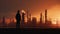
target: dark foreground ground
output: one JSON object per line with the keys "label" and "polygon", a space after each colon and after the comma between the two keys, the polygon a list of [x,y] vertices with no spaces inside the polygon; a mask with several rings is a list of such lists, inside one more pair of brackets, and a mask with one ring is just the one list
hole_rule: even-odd
{"label": "dark foreground ground", "polygon": [[50,28],[46,29],[34,28],[26,28],[22,29],[10,28],[0,28],[0,32],[8,32],[17,33],[15,32],[22,33],[60,33],[60,28],[52,28],[54,29]]}

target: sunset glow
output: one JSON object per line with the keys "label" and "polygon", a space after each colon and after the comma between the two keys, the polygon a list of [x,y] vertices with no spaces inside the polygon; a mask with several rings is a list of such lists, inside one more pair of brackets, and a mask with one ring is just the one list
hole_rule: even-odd
{"label": "sunset glow", "polygon": [[[50,25],[54,25],[52,27],[54,26],[55,27],[59,26],[60,28],[60,0],[1,0],[0,3],[1,1],[0,6],[0,24],[4,25],[5,23],[10,25],[9,26],[9,27],[14,24],[15,27],[15,25],[20,25],[20,22],[22,26],[24,23],[24,27],[26,26],[29,27],[27,26],[32,27],[39,26],[37,27],[43,26],[40,24],[43,24],[44,28],[46,24],[47,26],[47,23],[49,28]],[[13,23],[17,23],[15,24]],[[36,23],[36,21],[37,21],[37,22]],[[38,24],[38,25],[37,26],[37,24]]]}
{"label": "sunset glow", "polygon": [[48,10],[48,19],[50,16],[51,19],[53,24],[56,24],[56,21],[59,20],[60,20],[60,14],[59,16],[60,12],[60,5],[55,5],[57,6],[54,6]]}
{"label": "sunset glow", "polygon": [[[57,6],[54,6],[47,10],[48,12],[48,19],[51,18],[52,24],[56,24],[56,21],[59,20],[60,20],[60,14],[59,16],[60,12],[60,5],[55,5]],[[39,20],[40,22],[40,14],[39,13],[35,15],[32,15],[32,17],[36,17],[38,22]],[[26,11],[22,10],[22,13],[26,13]],[[9,23],[10,22],[9,19],[5,20]],[[25,17],[25,22],[27,22],[27,19]],[[43,13],[43,17],[44,16],[44,12],[41,13]],[[14,21],[16,22],[15,18]],[[43,18],[44,21],[44,17]]]}

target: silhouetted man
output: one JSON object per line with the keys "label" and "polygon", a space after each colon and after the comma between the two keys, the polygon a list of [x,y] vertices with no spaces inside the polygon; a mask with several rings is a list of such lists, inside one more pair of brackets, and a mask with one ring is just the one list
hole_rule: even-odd
{"label": "silhouetted man", "polygon": [[19,12],[19,9],[16,15],[16,19],[17,23],[16,24],[16,28],[20,28],[20,26],[21,16]]}

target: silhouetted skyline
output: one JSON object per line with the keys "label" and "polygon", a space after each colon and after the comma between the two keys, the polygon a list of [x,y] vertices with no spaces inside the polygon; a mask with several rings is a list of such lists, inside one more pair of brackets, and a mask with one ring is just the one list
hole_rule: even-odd
{"label": "silhouetted skyline", "polygon": [[[58,26],[56,25],[60,26],[59,21],[60,23],[60,14],[59,16],[60,12],[60,0],[0,0],[1,4],[0,2],[0,17],[1,19],[0,20],[1,24],[0,22],[1,26],[0,24],[1,28],[2,26],[6,27],[12,27],[10,26],[15,27],[16,25],[17,28],[21,26],[25,27],[41,27],[39,26],[43,27],[47,27],[56,26],[54,25]],[[18,14],[17,12],[18,10]],[[42,22],[42,26],[41,24]],[[20,12],[19,13],[19,11],[20,11]],[[17,13],[17,14],[16,15],[16,13]],[[23,24],[24,24],[25,25],[23,25]],[[38,25],[37,26],[37,24],[38,24]],[[5,25],[6,25],[7,26],[5,26]],[[22,25],[21,25],[21,24],[22,24]]]}

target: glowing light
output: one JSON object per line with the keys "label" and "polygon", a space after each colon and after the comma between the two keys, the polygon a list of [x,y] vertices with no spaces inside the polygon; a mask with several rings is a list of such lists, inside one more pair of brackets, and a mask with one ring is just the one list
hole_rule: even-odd
{"label": "glowing light", "polygon": [[10,19],[6,19],[6,23],[9,24],[10,23]]}
{"label": "glowing light", "polygon": [[22,9],[22,13],[25,13],[24,9],[23,11]]}
{"label": "glowing light", "polygon": [[56,21],[58,20],[54,19],[52,20],[52,24],[57,24]]}
{"label": "glowing light", "polygon": [[59,16],[60,12],[60,5],[54,5],[56,6],[52,6],[49,10],[48,8],[48,18],[49,16],[52,20],[52,24],[56,24],[57,19],[60,20],[60,14]]}
{"label": "glowing light", "polygon": [[15,24],[16,23],[16,19],[14,19]]}

